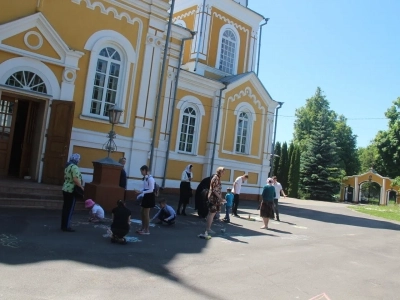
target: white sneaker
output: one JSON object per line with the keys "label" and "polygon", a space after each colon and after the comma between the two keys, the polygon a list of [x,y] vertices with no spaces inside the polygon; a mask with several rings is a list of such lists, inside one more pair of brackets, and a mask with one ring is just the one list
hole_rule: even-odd
{"label": "white sneaker", "polygon": [[[208,234],[215,234],[215,232],[214,231],[210,229],[209,231],[208,229]],[[207,231],[206,232],[207,234]]]}

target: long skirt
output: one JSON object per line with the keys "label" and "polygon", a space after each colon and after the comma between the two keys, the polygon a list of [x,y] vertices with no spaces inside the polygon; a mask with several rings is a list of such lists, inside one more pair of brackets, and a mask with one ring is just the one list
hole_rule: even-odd
{"label": "long skirt", "polygon": [[273,219],[274,217],[274,206],[273,202],[262,202],[262,204],[260,210],[260,217]]}
{"label": "long skirt", "polygon": [[186,182],[182,181],[180,184],[180,198],[179,202],[182,204],[189,204],[189,201],[192,196],[192,191],[191,187],[190,182]]}

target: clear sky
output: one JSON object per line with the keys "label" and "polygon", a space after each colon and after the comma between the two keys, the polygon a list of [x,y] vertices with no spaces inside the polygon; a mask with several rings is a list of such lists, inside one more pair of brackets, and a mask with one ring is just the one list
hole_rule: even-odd
{"label": "clear sky", "polygon": [[367,146],[379,130],[388,128],[384,113],[400,95],[400,0],[249,0],[249,7],[270,19],[267,25],[263,28],[260,68],[259,77],[271,95],[273,99],[285,103],[279,112],[277,135],[277,141],[290,141],[293,136],[293,126],[295,109],[304,105],[306,99],[312,96],[319,85],[330,102],[332,109],[348,118],[348,123],[358,137],[358,146]]}

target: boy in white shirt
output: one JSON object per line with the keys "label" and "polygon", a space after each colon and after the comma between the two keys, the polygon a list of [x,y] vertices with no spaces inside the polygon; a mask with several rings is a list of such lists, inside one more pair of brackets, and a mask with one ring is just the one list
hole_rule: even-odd
{"label": "boy in white shirt", "polygon": [[284,192],[281,184],[277,181],[277,177],[275,176],[272,177],[273,181],[273,185],[275,189],[274,207],[275,219],[278,221],[280,221],[279,214],[278,202],[281,194],[283,196],[286,198],[286,196]]}
{"label": "boy in white shirt", "polygon": [[92,199],[87,199],[85,202],[85,208],[88,209],[89,209],[89,222],[99,222],[103,220],[104,220],[104,211],[102,207],[94,202]]}
{"label": "boy in white shirt", "polygon": [[237,213],[237,211],[239,203],[239,197],[241,190],[242,184],[245,183],[248,178],[248,174],[244,174],[244,175],[237,177],[233,185],[232,192],[234,194],[234,198],[232,210],[232,215],[239,217],[239,216]]}
{"label": "boy in white shirt", "polygon": [[165,199],[161,199],[159,202],[160,206],[160,210],[157,213],[151,220],[152,221],[156,220],[154,219],[159,219],[159,220],[158,224],[162,224],[165,223],[169,225],[171,225],[175,224],[176,213],[172,207],[166,204],[166,200]]}

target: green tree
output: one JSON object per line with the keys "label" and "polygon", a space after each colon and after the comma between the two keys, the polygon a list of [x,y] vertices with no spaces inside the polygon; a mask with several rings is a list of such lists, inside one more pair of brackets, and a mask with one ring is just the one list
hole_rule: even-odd
{"label": "green tree", "polygon": [[386,131],[379,131],[375,139],[374,143],[377,149],[378,154],[381,159],[382,166],[384,170],[384,174],[380,174],[388,177],[394,178],[400,175],[400,97],[392,103],[394,104],[386,111],[385,116],[389,119],[388,128]]}
{"label": "green tree", "polygon": [[281,155],[279,163],[278,171],[276,175],[283,188],[287,190],[288,176],[288,168],[290,161],[289,163],[288,156],[288,149],[287,144],[285,141],[282,145],[281,151]]}
{"label": "green tree", "polygon": [[331,116],[329,111],[325,110],[320,112],[311,131],[308,144],[306,150],[302,154],[301,158],[300,179],[302,189],[309,198],[316,200],[322,200],[329,201],[333,200],[333,196],[338,192],[340,186],[338,182],[341,175],[338,166],[338,160],[337,147],[334,138],[334,131],[335,127],[333,122],[331,122]]}
{"label": "green tree", "polygon": [[280,161],[281,151],[281,144],[280,142],[276,142],[275,146],[274,155],[275,155],[272,159],[274,160],[273,169],[273,175],[276,175],[278,171]]}
{"label": "green tree", "polygon": [[318,87],[313,97],[306,100],[306,103],[303,107],[296,109],[296,119],[294,125],[294,142],[299,145],[302,153],[307,147],[308,141],[310,137],[312,131],[321,112],[325,112],[327,114],[327,118],[326,122],[334,123],[336,116],[334,112],[330,110],[329,102],[328,101],[319,87]]}
{"label": "green tree", "polygon": [[335,141],[338,148],[339,163],[339,167],[344,170],[347,176],[357,175],[360,171],[360,163],[357,146],[357,136],[353,134],[352,129],[347,124],[347,120],[342,114],[335,120]]}
{"label": "green tree", "polygon": [[358,149],[358,153],[360,164],[360,173],[364,173],[368,172],[371,168],[376,168],[379,157],[378,151],[375,145],[371,144],[366,147],[361,147]]}
{"label": "green tree", "polygon": [[288,182],[289,180],[288,196],[294,198],[298,198],[299,183],[300,177],[300,149],[298,146],[294,146],[293,154],[292,154],[290,166],[289,175]]}

